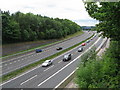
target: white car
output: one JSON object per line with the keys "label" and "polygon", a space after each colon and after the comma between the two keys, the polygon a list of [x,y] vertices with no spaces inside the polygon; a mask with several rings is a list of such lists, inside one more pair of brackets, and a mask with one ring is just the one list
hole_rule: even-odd
{"label": "white car", "polygon": [[46,60],[42,65],[42,67],[46,67],[52,64],[52,61],[50,60]]}

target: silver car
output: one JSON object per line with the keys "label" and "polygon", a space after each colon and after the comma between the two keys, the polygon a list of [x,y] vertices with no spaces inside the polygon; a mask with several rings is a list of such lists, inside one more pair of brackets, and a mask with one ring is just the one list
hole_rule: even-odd
{"label": "silver car", "polygon": [[46,60],[42,65],[42,67],[46,67],[52,64],[52,61],[50,60]]}
{"label": "silver car", "polygon": [[78,52],[82,52],[83,50],[83,48],[81,46],[78,50]]}
{"label": "silver car", "polygon": [[63,60],[64,61],[72,60],[71,59],[72,55],[70,54],[66,54],[68,55],[64,55]]}

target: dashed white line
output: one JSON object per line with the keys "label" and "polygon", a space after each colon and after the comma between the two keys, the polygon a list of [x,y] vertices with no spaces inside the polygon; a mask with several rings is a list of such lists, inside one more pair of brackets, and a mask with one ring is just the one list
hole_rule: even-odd
{"label": "dashed white line", "polygon": [[12,64],[11,62],[10,64]]}
{"label": "dashed white line", "polygon": [[53,64],[52,66],[44,70],[44,72],[48,70],[54,66]]}
{"label": "dashed white line", "polygon": [[55,73],[51,76],[39,84],[38,83],[38,88],[40,86],[47,81],[53,77],[64,69],[68,66],[72,64],[74,62],[79,58],[90,49],[99,41],[101,37],[96,41],[96,42],[85,51],[83,53],[77,57],[72,61],[62,68]]}
{"label": "dashed white line", "polygon": [[29,59],[31,56],[28,56]]}
{"label": "dashed white line", "polygon": [[7,66],[7,64],[4,65]]}
{"label": "dashed white line", "polygon": [[62,60],[58,62],[59,63],[63,62],[62,61]]}
{"label": "dashed white line", "polygon": [[[20,77],[36,69],[42,66],[40,64],[40,66],[33,68],[33,69],[26,72],[16,77],[5,82],[1,84],[0,85],[1,86],[7,83]],[[73,49],[71,50],[53,59],[54,60],[67,53],[73,50]],[[75,48],[74,49],[79,48],[77,47]]]}
{"label": "dashed white line", "polygon": [[22,57],[33,54],[35,53],[31,53],[29,54],[20,56],[16,58],[11,59],[7,61],[1,62],[4,63],[10,61],[21,58]]}
{"label": "dashed white line", "polygon": [[38,76],[36,75],[32,77],[25,81],[20,84],[21,85],[22,85],[27,82],[36,77]]}

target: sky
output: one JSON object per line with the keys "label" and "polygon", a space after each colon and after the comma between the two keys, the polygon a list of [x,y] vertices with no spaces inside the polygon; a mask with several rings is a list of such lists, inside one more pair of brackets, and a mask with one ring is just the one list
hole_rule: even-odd
{"label": "sky", "polygon": [[10,13],[14,13],[18,11],[20,11],[24,13],[28,13],[30,12],[35,14],[39,14],[43,16],[46,16],[54,18],[68,19],[73,21],[77,23],[78,25],[83,26],[93,26],[98,23],[99,23],[99,22],[95,20],[90,17],[85,9],[84,4],[82,1],[83,0],[2,0],[0,3],[0,9],[3,11],[8,11],[9,9]]}

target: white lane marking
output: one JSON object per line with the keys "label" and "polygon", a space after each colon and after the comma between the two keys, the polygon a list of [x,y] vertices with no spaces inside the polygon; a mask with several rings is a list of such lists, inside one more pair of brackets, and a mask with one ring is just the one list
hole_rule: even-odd
{"label": "white lane marking", "polygon": [[41,65],[37,67],[32,69],[33,70],[30,70],[14,78],[9,80],[10,81],[7,81],[1,84],[0,85],[1,86],[7,83],[20,77],[36,69],[40,67],[41,67]]}
{"label": "white lane marking", "polygon": [[[35,53],[33,52],[26,55],[23,55],[16,58],[15,58],[2,62],[3,63],[14,60],[15,59],[21,58],[22,57],[27,56]],[[51,49],[53,47],[49,47],[46,49]],[[65,42],[61,43],[64,44],[64,43]],[[16,53],[15,55],[17,55]],[[84,35],[84,34],[83,33],[83,35]],[[28,51],[29,51],[29,50],[28,49]],[[19,54],[19,53],[18,52],[18,54]],[[33,56],[34,55],[32,55],[32,56]]]}
{"label": "white lane marking", "polygon": [[52,66],[44,70],[44,72],[48,70],[54,66],[53,64]]}
{"label": "white lane marking", "polygon": [[[74,71],[61,82],[55,87],[55,89],[52,90],[56,90],[57,87],[58,88],[64,81],[65,83],[65,79],[66,81],[74,72],[75,74],[75,71],[79,68],[77,67]],[[98,46],[98,48],[99,48],[99,47]]]}
{"label": "white lane marking", "polygon": [[[15,70],[18,69],[19,69],[25,66],[35,62],[41,59],[38,59],[34,61],[26,64],[15,69]],[[4,74],[11,72],[10,71],[9,69],[9,72],[3,73]],[[23,73],[23,75],[25,74],[27,73]],[[35,68],[37,69],[36,66]],[[40,64],[40,66],[41,66],[41,65]],[[39,69],[39,66],[38,67]],[[12,70],[11,69],[11,71],[12,71]],[[31,70],[30,69],[30,71],[31,71]],[[1,85],[0,84],[0,86],[1,86]]]}
{"label": "white lane marking", "polygon": [[[30,54],[20,56],[20,57],[15,58],[8,60],[9,61],[20,58],[21,56],[22,57],[32,54],[31,56],[35,56],[40,54],[42,53],[38,53],[35,55],[34,53],[30,53]],[[7,62],[7,61],[3,61],[5,62],[1,62],[3,63]],[[71,51],[74,49],[70,50]],[[28,58],[23,58],[26,59]],[[50,46],[50,48],[51,48],[51,47]],[[69,51],[68,50],[68,52],[69,52]],[[66,53],[67,53],[67,52],[66,51]],[[56,59],[56,58],[55,57],[55,59]],[[22,58],[22,60],[23,60],[23,59]]]}
{"label": "white lane marking", "polygon": [[[51,60],[54,60],[68,53],[68,52],[72,52],[71,51],[78,48],[79,47],[81,46],[78,46],[62,54],[57,57],[56,57],[53,59]],[[101,38],[100,36],[99,38]]]}
{"label": "white lane marking", "polygon": [[104,38],[102,42],[96,50],[97,51],[100,49],[107,39],[108,38]]}
{"label": "white lane marking", "polygon": [[31,53],[29,54],[20,56],[16,58],[15,58],[5,61],[1,62],[3,63],[11,61],[15,59],[18,59],[25,56],[30,55],[35,53]]}
{"label": "white lane marking", "polygon": [[38,76],[36,75],[32,77],[25,81],[20,84],[21,85],[22,85],[27,82],[31,80],[36,77]]}
{"label": "white lane marking", "polygon": [[10,64],[12,64],[11,62]]}
{"label": "white lane marking", "polygon": [[78,68],[78,67],[70,74],[61,82],[55,87],[56,88],[52,90],[54,90],[60,86],[64,81],[65,83],[65,79],[66,81],[74,72],[75,74],[75,72]]}
{"label": "white lane marking", "polygon": [[7,66],[7,64],[4,65]]}
{"label": "white lane marking", "polygon": [[28,56],[27,58],[31,57],[32,56]]}
{"label": "white lane marking", "polygon": [[15,60],[14,62],[16,62]]}
{"label": "white lane marking", "polygon": [[[5,82],[1,84],[0,85],[1,86],[5,84],[10,82],[11,81],[16,79],[32,71],[42,66],[41,64],[40,66],[33,68],[33,69],[26,72],[20,75],[15,77],[16,78],[10,79],[10,80]],[[58,58],[71,51],[79,47],[79,46],[75,48],[74,48],[63,54],[53,59],[53,61]],[[100,36],[99,38],[101,38]],[[36,60],[35,59],[35,61],[36,61]],[[33,62],[32,61],[32,63],[33,63]],[[22,66],[21,65],[21,67],[22,67]]]}
{"label": "white lane marking", "polygon": [[47,81],[53,77],[64,69],[68,66],[72,64],[74,62],[79,58],[90,49],[101,39],[99,38],[94,44],[85,51],[80,55],[72,61],[62,68],[55,73],[51,76],[39,84],[38,83],[38,88],[40,86]]}
{"label": "white lane marking", "polygon": [[63,62],[62,61],[62,60],[58,62],[59,63]]}

